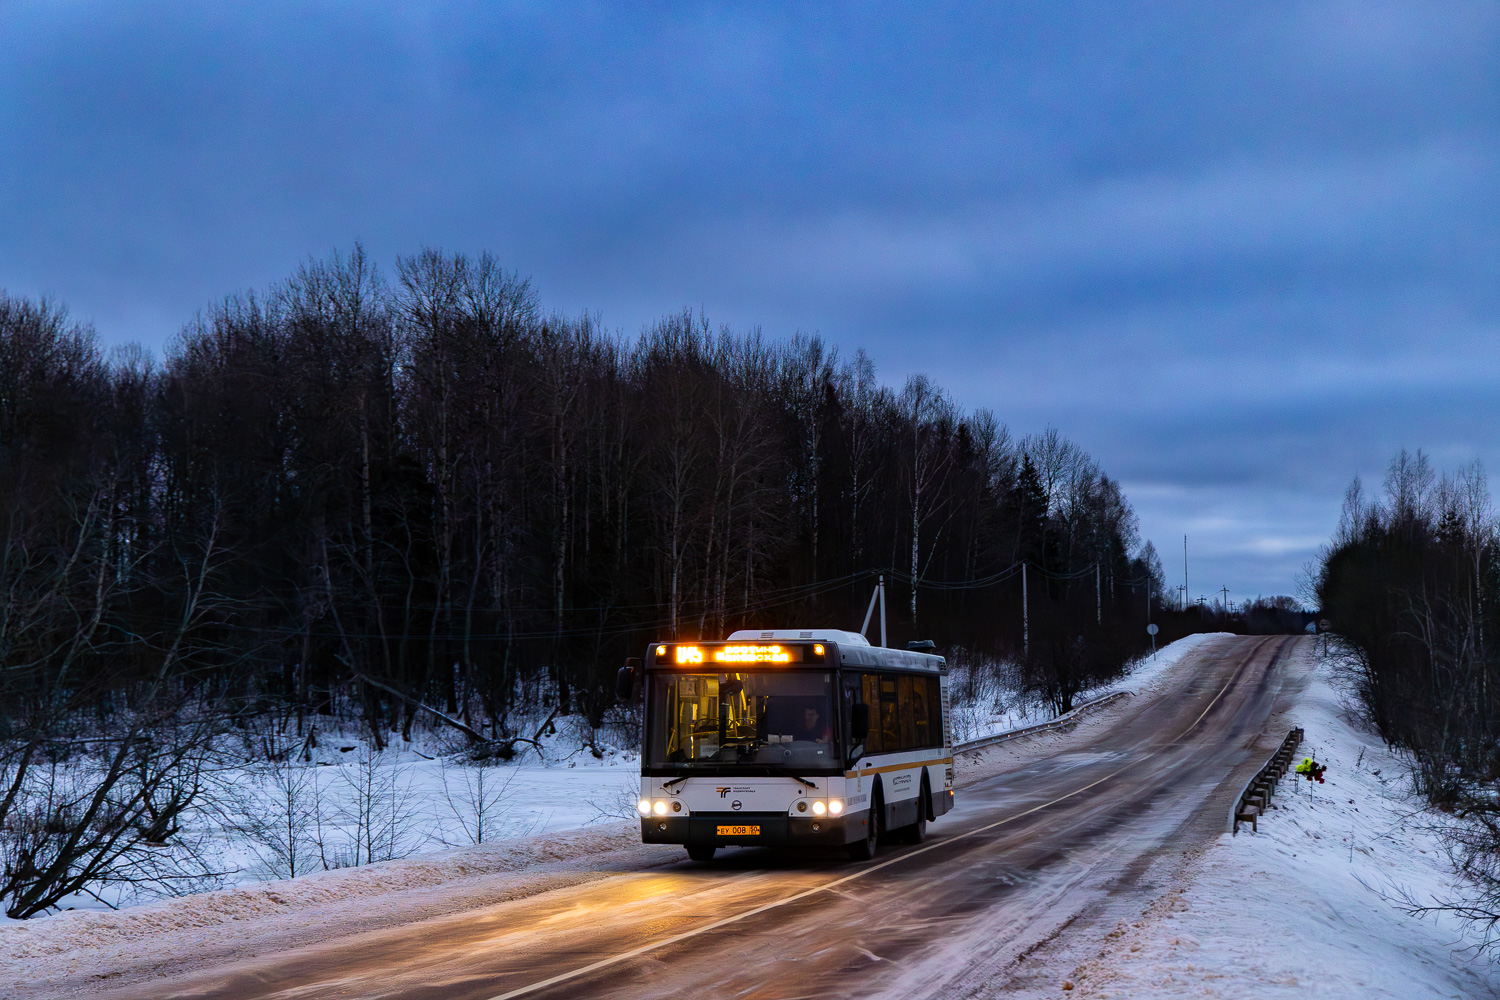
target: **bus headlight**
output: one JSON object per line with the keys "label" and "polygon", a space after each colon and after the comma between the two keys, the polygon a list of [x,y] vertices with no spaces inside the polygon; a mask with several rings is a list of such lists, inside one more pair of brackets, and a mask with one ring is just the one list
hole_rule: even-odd
{"label": "bus headlight", "polygon": [[823,815],[827,811],[827,807],[825,803],[821,801],[815,801],[812,806],[812,810],[815,815]]}
{"label": "bus headlight", "polygon": [[665,800],[659,800],[655,802],[653,810],[657,816],[665,816],[668,810],[668,806]]}
{"label": "bus headlight", "polygon": [[828,804],[829,813],[833,815],[838,815],[842,813],[844,806],[843,802],[839,799],[832,799]]}
{"label": "bus headlight", "polygon": [[638,810],[642,816],[648,816],[651,812],[652,807],[650,801],[646,799],[641,799],[638,803]]}

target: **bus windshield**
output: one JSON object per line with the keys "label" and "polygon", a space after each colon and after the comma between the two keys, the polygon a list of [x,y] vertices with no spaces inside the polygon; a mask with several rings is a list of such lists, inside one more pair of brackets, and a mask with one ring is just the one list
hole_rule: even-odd
{"label": "bus windshield", "polygon": [[802,768],[835,767],[839,759],[833,732],[834,687],[831,671],[778,671],[717,673],[662,673],[651,676],[647,762],[651,764],[752,764]]}

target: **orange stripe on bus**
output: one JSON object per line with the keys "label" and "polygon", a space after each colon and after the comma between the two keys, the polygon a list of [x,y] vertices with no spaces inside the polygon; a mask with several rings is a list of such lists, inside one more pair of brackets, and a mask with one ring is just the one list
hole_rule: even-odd
{"label": "orange stripe on bus", "polygon": [[895,764],[874,768],[846,771],[845,778],[853,778],[864,775],[884,773],[891,771],[953,763],[953,757],[904,764]]}

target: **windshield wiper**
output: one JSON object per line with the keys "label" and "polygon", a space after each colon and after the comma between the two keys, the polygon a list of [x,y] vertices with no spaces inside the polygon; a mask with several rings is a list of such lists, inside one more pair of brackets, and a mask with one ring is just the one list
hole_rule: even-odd
{"label": "windshield wiper", "polygon": [[[817,789],[818,786],[813,782],[793,774],[785,774],[808,788]],[[755,765],[777,770],[785,771],[787,765],[780,765],[773,763],[766,762]]]}
{"label": "windshield wiper", "polygon": [[661,788],[667,789],[676,784],[686,781],[691,776],[682,776],[662,783]]}

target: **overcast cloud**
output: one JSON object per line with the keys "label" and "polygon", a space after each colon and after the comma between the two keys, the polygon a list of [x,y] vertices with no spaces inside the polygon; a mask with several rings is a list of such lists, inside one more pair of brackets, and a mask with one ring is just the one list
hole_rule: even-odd
{"label": "overcast cloud", "polygon": [[383,262],[425,246],[491,251],[534,280],[551,308],[594,311],[626,334],[686,305],[740,329],[818,332],[848,353],[864,346],[889,384],[926,370],[967,407],[990,407],[1019,434],[1056,425],[1120,477],[1174,575],[1188,533],[1192,592],[1283,593],[1334,526],[1341,490],[1355,472],[1377,481],[1396,447],[1423,447],[1449,468],[1476,456],[1500,470],[1500,7],[1495,4],[1045,4],[947,7],[534,4],[461,6],[5,4],[0,12],[0,288],[62,300],[110,343],[137,340],[156,350],[207,301],[284,278],[300,261],[361,242]]}

